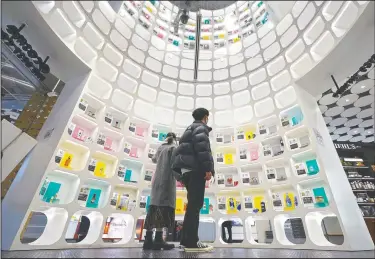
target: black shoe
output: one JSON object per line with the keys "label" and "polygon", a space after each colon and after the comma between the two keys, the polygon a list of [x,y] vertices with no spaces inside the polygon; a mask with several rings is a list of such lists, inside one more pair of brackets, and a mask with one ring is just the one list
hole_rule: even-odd
{"label": "black shoe", "polygon": [[161,231],[156,231],[155,236],[155,240],[153,241],[152,248],[154,250],[162,250],[160,249],[166,250],[170,250],[175,248],[174,244],[169,244],[163,240],[163,232]]}
{"label": "black shoe", "polygon": [[147,231],[146,233],[145,240],[143,244],[143,250],[151,250],[153,247],[153,231]]}

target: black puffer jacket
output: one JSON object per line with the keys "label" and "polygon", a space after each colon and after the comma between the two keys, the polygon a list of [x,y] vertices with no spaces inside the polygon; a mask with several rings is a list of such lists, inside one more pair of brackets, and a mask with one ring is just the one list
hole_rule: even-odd
{"label": "black puffer jacket", "polygon": [[209,139],[209,132],[213,129],[208,126],[200,121],[194,121],[185,131],[180,140],[176,151],[176,155],[172,165],[172,169],[177,172],[181,174],[181,168],[190,169],[197,172],[204,174],[206,172],[211,172],[214,176],[214,162],[211,151]]}

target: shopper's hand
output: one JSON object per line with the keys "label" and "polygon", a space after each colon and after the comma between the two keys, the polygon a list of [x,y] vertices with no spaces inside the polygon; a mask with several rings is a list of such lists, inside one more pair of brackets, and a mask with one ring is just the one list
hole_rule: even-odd
{"label": "shopper's hand", "polygon": [[205,175],[205,180],[207,181],[211,179],[212,175],[212,173],[210,172],[206,172]]}

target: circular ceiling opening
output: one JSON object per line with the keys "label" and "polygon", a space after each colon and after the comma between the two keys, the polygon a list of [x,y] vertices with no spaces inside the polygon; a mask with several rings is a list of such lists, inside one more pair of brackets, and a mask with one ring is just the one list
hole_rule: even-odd
{"label": "circular ceiling opening", "polygon": [[193,12],[196,12],[201,9],[206,10],[214,10],[223,9],[238,1],[173,1],[173,4],[180,8],[181,9],[186,9]]}

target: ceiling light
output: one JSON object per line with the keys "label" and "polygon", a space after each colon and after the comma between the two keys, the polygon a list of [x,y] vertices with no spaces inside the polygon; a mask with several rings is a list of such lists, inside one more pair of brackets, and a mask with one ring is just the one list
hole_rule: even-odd
{"label": "ceiling light", "polygon": [[348,102],[351,100],[347,99],[344,101]]}
{"label": "ceiling light", "polygon": [[368,133],[371,133],[371,130],[369,130]]}
{"label": "ceiling light", "polygon": [[362,89],[366,87],[367,86],[363,85],[361,87]]}
{"label": "ceiling light", "polygon": [[352,131],[355,133],[357,133],[357,130]]}
{"label": "ceiling light", "polygon": [[11,77],[5,75],[1,75],[2,78],[7,80],[12,81],[25,86],[29,87],[33,89],[35,89],[35,87],[27,82],[22,80],[21,80]]}

